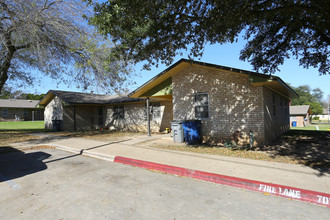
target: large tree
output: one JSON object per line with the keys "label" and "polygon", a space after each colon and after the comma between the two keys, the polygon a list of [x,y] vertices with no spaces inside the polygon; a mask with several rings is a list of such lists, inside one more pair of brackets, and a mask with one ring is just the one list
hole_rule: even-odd
{"label": "large tree", "polygon": [[[99,89],[104,89],[108,91],[120,89],[130,72],[125,63],[114,57],[111,51],[113,45],[109,40],[105,40],[98,35],[88,26],[86,21],[83,16],[88,18],[91,14],[91,10],[85,2],[77,0],[0,0],[0,92],[7,80],[11,82],[17,82],[28,84],[35,83],[40,77],[30,73],[34,70],[36,70],[51,77],[61,83],[73,84],[79,87],[86,89],[91,86],[95,86]],[[49,84],[50,88],[54,86]]]}
{"label": "large tree", "polygon": [[307,85],[304,85],[294,88],[295,92],[300,96],[297,98],[292,100],[292,105],[310,105],[311,107],[312,115],[316,115],[324,113],[323,112],[322,103],[323,93],[319,88],[313,89],[309,88],[311,87]]}
{"label": "large tree", "polygon": [[284,60],[292,56],[299,59],[301,65],[306,68],[311,66],[317,68],[321,74],[329,74],[330,12],[329,0],[208,0],[136,0],[132,1],[122,0],[110,0],[103,3],[94,5],[94,15],[90,22],[98,27],[99,31],[107,36],[111,36],[121,46],[117,48],[118,54],[124,54],[126,58],[133,59],[137,62],[147,60],[149,65],[160,61],[169,64],[173,61],[173,57],[185,50],[189,50],[189,57],[201,57],[205,43],[218,43],[223,44],[237,40],[241,33],[248,40],[246,46],[242,49],[240,59],[250,61],[256,71],[262,71],[266,73],[273,73],[278,70],[278,66],[283,64]]}

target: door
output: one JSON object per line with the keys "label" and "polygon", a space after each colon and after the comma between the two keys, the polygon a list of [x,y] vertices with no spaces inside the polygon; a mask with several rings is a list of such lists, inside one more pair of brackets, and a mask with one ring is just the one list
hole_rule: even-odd
{"label": "door", "polygon": [[98,122],[99,126],[103,126],[104,122],[102,121],[104,121],[103,116],[103,107],[99,107],[98,110]]}

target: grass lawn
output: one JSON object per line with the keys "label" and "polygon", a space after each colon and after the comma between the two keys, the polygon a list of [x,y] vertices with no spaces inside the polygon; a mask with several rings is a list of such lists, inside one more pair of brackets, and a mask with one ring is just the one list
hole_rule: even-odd
{"label": "grass lawn", "polygon": [[0,131],[3,130],[32,130],[36,129],[36,130],[40,129],[40,130],[44,129],[44,121],[15,121],[13,122],[0,122]]}
{"label": "grass lawn", "polygon": [[0,122],[0,147],[7,147],[9,143],[22,142],[36,139],[40,139],[37,137],[32,135],[28,135],[27,133],[36,132],[42,132],[46,131],[44,128],[44,121],[16,121],[14,122]]}
{"label": "grass lawn", "polygon": [[291,130],[311,130],[315,131],[317,130],[316,126],[318,126],[319,130],[322,131],[330,131],[330,125],[328,124],[314,124],[304,127],[291,127]]}

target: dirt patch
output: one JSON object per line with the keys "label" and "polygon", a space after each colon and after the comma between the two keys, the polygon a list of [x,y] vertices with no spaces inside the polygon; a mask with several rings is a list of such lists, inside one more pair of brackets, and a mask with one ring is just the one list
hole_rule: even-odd
{"label": "dirt patch", "polygon": [[170,150],[183,151],[197,153],[215,155],[225,156],[238,157],[242,158],[260,160],[276,162],[288,163],[297,164],[299,161],[293,160],[289,157],[285,156],[274,157],[270,155],[266,152],[260,151],[248,150],[245,148],[239,147],[231,148],[220,146],[216,146],[204,144],[200,145],[187,145],[183,143],[173,143],[169,144],[170,140],[155,140],[151,141],[145,142],[138,144],[142,146],[147,146],[160,149]]}
{"label": "dirt patch", "polygon": [[159,140],[155,140],[142,143],[147,146],[161,149],[183,151],[215,155],[228,156],[276,162],[296,164],[303,164],[317,170],[321,173],[330,173],[330,132],[324,131],[315,131],[291,130],[273,143],[265,146],[256,148],[240,147],[229,147],[210,145],[205,144],[201,145],[186,145],[183,143],[171,143],[171,140],[167,139]]}
{"label": "dirt patch", "polygon": [[1,131],[0,134],[0,148],[6,146],[7,146],[11,143],[22,142],[36,140],[41,138],[36,136],[26,134],[26,132],[16,131]]}
{"label": "dirt patch", "polygon": [[323,172],[330,173],[330,132],[326,131],[318,131],[296,130],[292,130],[285,134],[279,139],[275,141],[271,144],[257,150],[266,152],[273,157],[286,156],[291,158],[299,163],[313,168],[318,170],[322,173]]}
{"label": "dirt patch", "polygon": [[92,130],[94,131],[89,131],[69,132],[58,132],[53,134],[58,135],[69,137],[77,137],[90,139],[102,141],[123,141],[131,139],[133,137],[144,136],[147,134],[143,132],[125,131],[121,131],[101,130]]}

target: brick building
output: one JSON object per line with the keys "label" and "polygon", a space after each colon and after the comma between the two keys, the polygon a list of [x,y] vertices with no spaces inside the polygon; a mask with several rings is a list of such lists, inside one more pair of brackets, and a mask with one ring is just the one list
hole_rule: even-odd
{"label": "brick building", "polygon": [[303,127],[307,126],[311,124],[311,119],[310,117],[312,113],[310,106],[311,105],[298,105],[296,106],[290,106],[290,126]]}
{"label": "brick building", "polygon": [[256,144],[263,144],[273,140],[280,135],[289,130],[290,126],[289,115],[289,100],[298,96],[289,86],[278,77],[227,67],[206,63],[182,59],[171,66],[128,95],[134,98],[145,98],[158,99],[170,101],[173,109],[173,120],[179,120],[200,119],[202,123],[202,134],[204,141],[217,141],[226,139],[231,137],[235,131],[240,131],[243,136],[247,137],[249,132],[253,131],[255,136]]}
{"label": "brick building", "polygon": [[10,99],[0,99],[0,121],[9,121],[22,120],[26,121],[37,120],[43,120],[44,116],[43,110],[35,107],[39,101],[35,100]]}
{"label": "brick building", "polygon": [[170,127],[171,120],[181,120],[200,119],[202,126],[202,134],[204,141],[217,142],[232,137],[234,132],[239,131],[246,138],[249,132],[253,131],[256,144],[264,144],[272,140],[290,129],[289,107],[289,100],[298,96],[289,86],[278,77],[227,67],[206,63],[182,59],[171,66],[135,90],[125,97],[66,92],[60,91],[49,91],[39,104],[46,107],[45,112],[45,126],[51,126],[51,120],[57,117],[54,112],[59,111],[58,119],[63,120],[63,129],[72,130],[93,129],[103,127],[128,130],[147,130],[146,100],[149,100],[151,108],[151,131],[162,131]]}
{"label": "brick building", "polygon": [[[45,108],[45,129],[53,129],[53,120],[61,120],[61,129],[71,131],[101,129],[101,128],[123,130],[133,130],[146,131],[147,128],[146,123],[147,118],[146,113],[145,99],[135,98],[130,98],[126,96],[110,95],[104,95],[64,91],[50,90],[39,103],[39,106]],[[164,130],[169,124],[172,118],[170,105],[169,101],[151,100],[151,128],[152,132],[158,132]]]}

